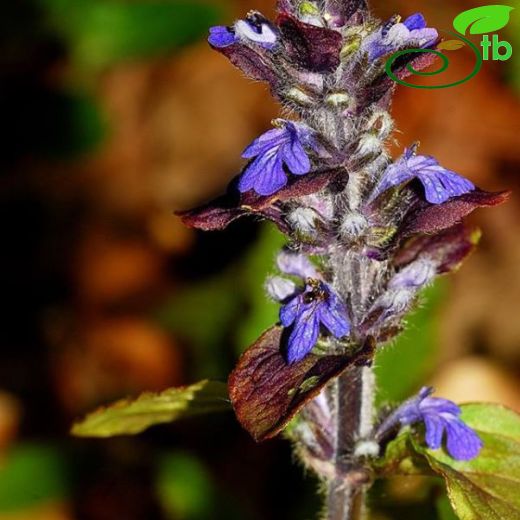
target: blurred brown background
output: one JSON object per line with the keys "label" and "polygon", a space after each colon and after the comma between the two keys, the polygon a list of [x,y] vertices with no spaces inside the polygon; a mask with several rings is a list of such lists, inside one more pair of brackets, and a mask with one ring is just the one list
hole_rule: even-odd
{"label": "blurred brown background", "polygon": [[[208,26],[238,18],[252,7],[272,16],[273,2],[182,2],[171,0],[28,0],[3,4],[0,17],[0,107],[2,131],[0,165],[1,286],[4,303],[0,333],[0,520],[312,519],[318,510],[315,482],[292,463],[289,446],[281,439],[257,447],[229,415],[203,418],[152,429],[139,437],[97,441],[72,439],[67,432],[73,420],[99,404],[124,396],[210,378],[225,380],[241,350],[276,318],[276,309],[263,300],[262,281],[282,238],[268,226],[241,220],[222,233],[204,234],[184,228],[172,210],[192,207],[218,194],[241,167],[240,151],[257,135],[267,129],[277,110],[264,85],[250,82],[204,42]],[[393,153],[419,138],[421,149],[488,190],[513,189],[512,201],[500,208],[480,212],[471,218],[485,233],[478,252],[469,259],[460,272],[434,287],[421,311],[410,319],[410,331],[380,358],[381,400],[401,399],[425,382],[434,383],[442,394],[457,401],[484,400],[501,402],[520,411],[520,202],[518,198],[520,154],[520,71],[514,55],[520,47],[520,16],[514,11],[510,26],[499,34],[515,47],[512,61],[486,64],[475,79],[456,88],[441,90],[399,89],[393,110],[397,123]],[[420,9],[433,27],[449,29],[457,13],[484,3],[476,0],[417,2],[392,0],[371,2],[375,13],[382,19],[396,12],[408,15]],[[391,486],[381,492],[386,501],[377,518],[437,518],[437,510],[416,493],[396,492]],[[449,74],[460,78],[471,66],[471,53],[455,52]]]}

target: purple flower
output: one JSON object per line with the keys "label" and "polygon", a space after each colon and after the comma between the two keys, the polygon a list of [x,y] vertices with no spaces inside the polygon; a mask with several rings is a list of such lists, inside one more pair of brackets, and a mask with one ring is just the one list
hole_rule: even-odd
{"label": "purple flower", "polygon": [[230,28],[226,26],[215,26],[210,28],[210,34],[208,38],[208,42],[214,47],[220,48],[224,48],[229,46],[233,44],[237,41],[234,31]]}
{"label": "purple flower", "polygon": [[268,131],[253,141],[244,151],[242,155],[243,158],[255,158],[245,169],[239,181],[238,190],[243,193],[252,189],[260,195],[266,196],[275,193],[287,184],[288,180],[287,175],[284,169],[284,164],[291,173],[297,175],[307,174],[311,169],[311,163],[304,147],[312,147],[316,152],[320,152],[321,148],[314,135],[314,131],[304,124],[289,121],[277,120],[282,126]]}
{"label": "purple flower", "polygon": [[284,283],[285,279],[278,277],[271,278],[267,284],[268,291],[273,298],[284,303],[280,310],[280,321],[285,328],[292,327],[288,340],[287,349],[287,359],[289,363],[297,362],[304,358],[316,344],[322,324],[335,338],[345,337],[350,331],[350,324],[347,318],[347,311],[345,306],[338,296],[328,284],[322,280],[314,267],[304,255],[282,252],[278,258],[278,266],[283,273],[299,277],[306,282],[302,288]]}
{"label": "purple flower", "polygon": [[426,200],[433,204],[440,204],[452,197],[463,195],[475,189],[475,187],[470,181],[450,170],[443,168],[433,156],[415,155],[413,148],[406,150],[401,158],[396,162],[390,165],[384,172],[371,197],[372,200],[391,187],[400,185],[414,178],[418,178],[424,186]]}
{"label": "purple flower", "polygon": [[398,17],[393,18],[367,38],[364,44],[364,48],[368,53],[369,60],[372,61],[385,55],[404,47],[416,47],[421,48],[430,46],[438,39],[438,33],[435,29],[427,27],[425,19],[421,13],[415,13],[409,17],[402,23],[396,23]]}
{"label": "purple flower", "polygon": [[413,290],[423,287],[432,281],[436,274],[436,267],[433,261],[432,261],[427,258],[419,258],[419,259],[409,264],[400,270],[390,281],[387,288],[394,290],[404,290],[408,289]]}
{"label": "purple flower", "polygon": [[222,48],[228,47],[240,40],[250,43],[253,43],[265,48],[270,49],[276,45],[277,41],[277,35],[276,31],[270,22],[259,13],[253,12],[247,16],[246,20],[238,20],[233,27],[221,26],[217,26],[210,28],[210,34],[208,41],[213,47]]}
{"label": "purple flower", "polygon": [[380,438],[397,424],[408,425],[420,422],[424,422],[426,430],[425,440],[428,447],[434,450],[441,447],[444,434],[446,438],[446,448],[451,457],[457,460],[469,460],[475,458],[479,453],[483,444],[477,434],[460,419],[461,410],[454,402],[445,399],[430,397],[434,389],[430,387],[423,387],[417,396],[405,402],[385,420],[378,430],[376,435]]}
{"label": "purple flower", "polygon": [[394,319],[402,315],[409,308],[416,298],[418,291],[429,284],[434,278],[437,273],[436,266],[434,261],[426,257],[421,257],[407,265],[394,275],[390,280],[385,291],[376,300],[371,308],[371,312],[378,313],[378,317],[372,326],[373,329],[377,329],[384,322],[389,319]]}

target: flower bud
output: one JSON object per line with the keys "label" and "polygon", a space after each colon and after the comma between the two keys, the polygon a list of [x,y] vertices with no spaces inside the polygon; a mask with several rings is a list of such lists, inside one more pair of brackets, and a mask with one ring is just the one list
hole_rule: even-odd
{"label": "flower bud", "polygon": [[315,103],[314,99],[310,96],[304,91],[297,87],[291,87],[285,95],[287,99],[296,103],[302,106],[310,106]]}
{"label": "flower bud", "polygon": [[382,143],[379,137],[375,134],[371,132],[367,132],[361,136],[357,150],[357,154],[362,156],[366,156],[375,154],[379,154],[382,150]]}
{"label": "flower bud", "polygon": [[340,230],[341,234],[344,238],[354,238],[359,236],[366,230],[368,226],[368,222],[365,216],[360,213],[354,212],[347,212],[344,216],[340,226]]}
{"label": "flower bud", "polygon": [[389,289],[414,288],[421,288],[428,284],[436,276],[436,268],[434,264],[431,260],[422,258],[411,263],[405,267],[392,278],[389,284]]}
{"label": "flower bud", "polygon": [[351,103],[352,98],[345,92],[336,92],[328,95],[325,99],[326,103],[331,106],[344,108],[348,107]]}
{"label": "flower bud", "polygon": [[377,133],[379,139],[386,139],[390,134],[394,128],[394,124],[393,120],[389,114],[385,111],[375,111],[370,118],[368,122],[368,128],[373,131]]}
{"label": "flower bud", "polygon": [[308,235],[313,235],[316,231],[316,223],[318,219],[317,214],[313,209],[304,207],[300,207],[295,209],[288,214],[287,219],[288,221],[295,230],[296,231]]}
{"label": "flower bud", "polygon": [[294,294],[296,288],[295,284],[291,280],[277,276],[267,278],[265,285],[265,289],[269,297],[275,301],[281,302],[290,296]]}

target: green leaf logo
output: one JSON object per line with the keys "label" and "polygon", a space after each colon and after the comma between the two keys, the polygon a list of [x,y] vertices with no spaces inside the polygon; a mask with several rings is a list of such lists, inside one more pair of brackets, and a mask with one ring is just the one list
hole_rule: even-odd
{"label": "green leaf logo", "polygon": [[438,50],[445,50],[452,51],[457,50],[465,46],[465,43],[459,40],[448,40],[441,42],[437,47]]}
{"label": "green leaf logo", "polygon": [[512,7],[504,5],[487,5],[467,10],[461,13],[454,19],[453,24],[454,28],[461,34],[465,34],[469,27],[469,34],[484,34],[496,31],[504,27],[508,24]]}

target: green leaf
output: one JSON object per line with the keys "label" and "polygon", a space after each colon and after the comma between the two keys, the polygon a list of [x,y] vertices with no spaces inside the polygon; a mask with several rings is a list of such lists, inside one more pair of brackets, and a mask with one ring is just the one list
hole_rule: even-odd
{"label": "green leaf", "polygon": [[457,520],[458,518],[454,511],[448,498],[446,494],[444,494],[436,500],[436,507],[438,516],[438,520]]}
{"label": "green leaf", "polygon": [[89,437],[109,437],[119,435],[129,435],[139,433],[153,425],[171,422],[184,417],[206,413],[226,411],[231,409],[227,393],[227,386],[223,383],[204,380],[186,387],[171,388],[159,393],[144,393],[135,399],[121,400],[91,413],[82,421],[73,426],[71,432],[74,436]]}
{"label": "green leaf", "polygon": [[63,451],[47,445],[31,444],[22,444],[10,450],[6,459],[2,459],[0,470],[0,513],[4,513],[29,508],[37,504],[64,498],[68,495],[70,479],[66,462],[66,458]]}
{"label": "green leaf", "polygon": [[478,457],[469,461],[457,461],[451,458],[444,449],[434,450],[427,449],[414,437],[413,444],[417,452],[425,456],[432,469],[444,477],[453,509],[462,520],[520,520],[520,416],[512,411],[498,405],[486,404],[470,404],[461,406],[463,420],[478,433],[483,442],[484,446]]}
{"label": "green leaf", "polygon": [[512,7],[504,5],[486,5],[467,10],[461,13],[454,19],[453,24],[454,28],[461,34],[465,34],[468,29],[470,34],[483,34],[498,31],[508,24]]}
{"label": "green leaf", "polygon": [[394,343],[385,347],[377,352],[374,365],[378,386],[376,400],[380,403],[386,401],[397,402],[407,397],[417,389],[427,377],[435,363],[437,350],[439,315],[440,306],[447,295],[447,280],[441,279],[422,293],[424,304],[408,318],[407,328],[397,339]]}
{"label": "green leaf", "polygon": [[400,475],[433,475],[433,473],[422,455],[415,450],[411,439],[410,430],[406,430],[389,443],[386,447],[383,457],[375,461],[375,469],[379,478],[385,478]]}

